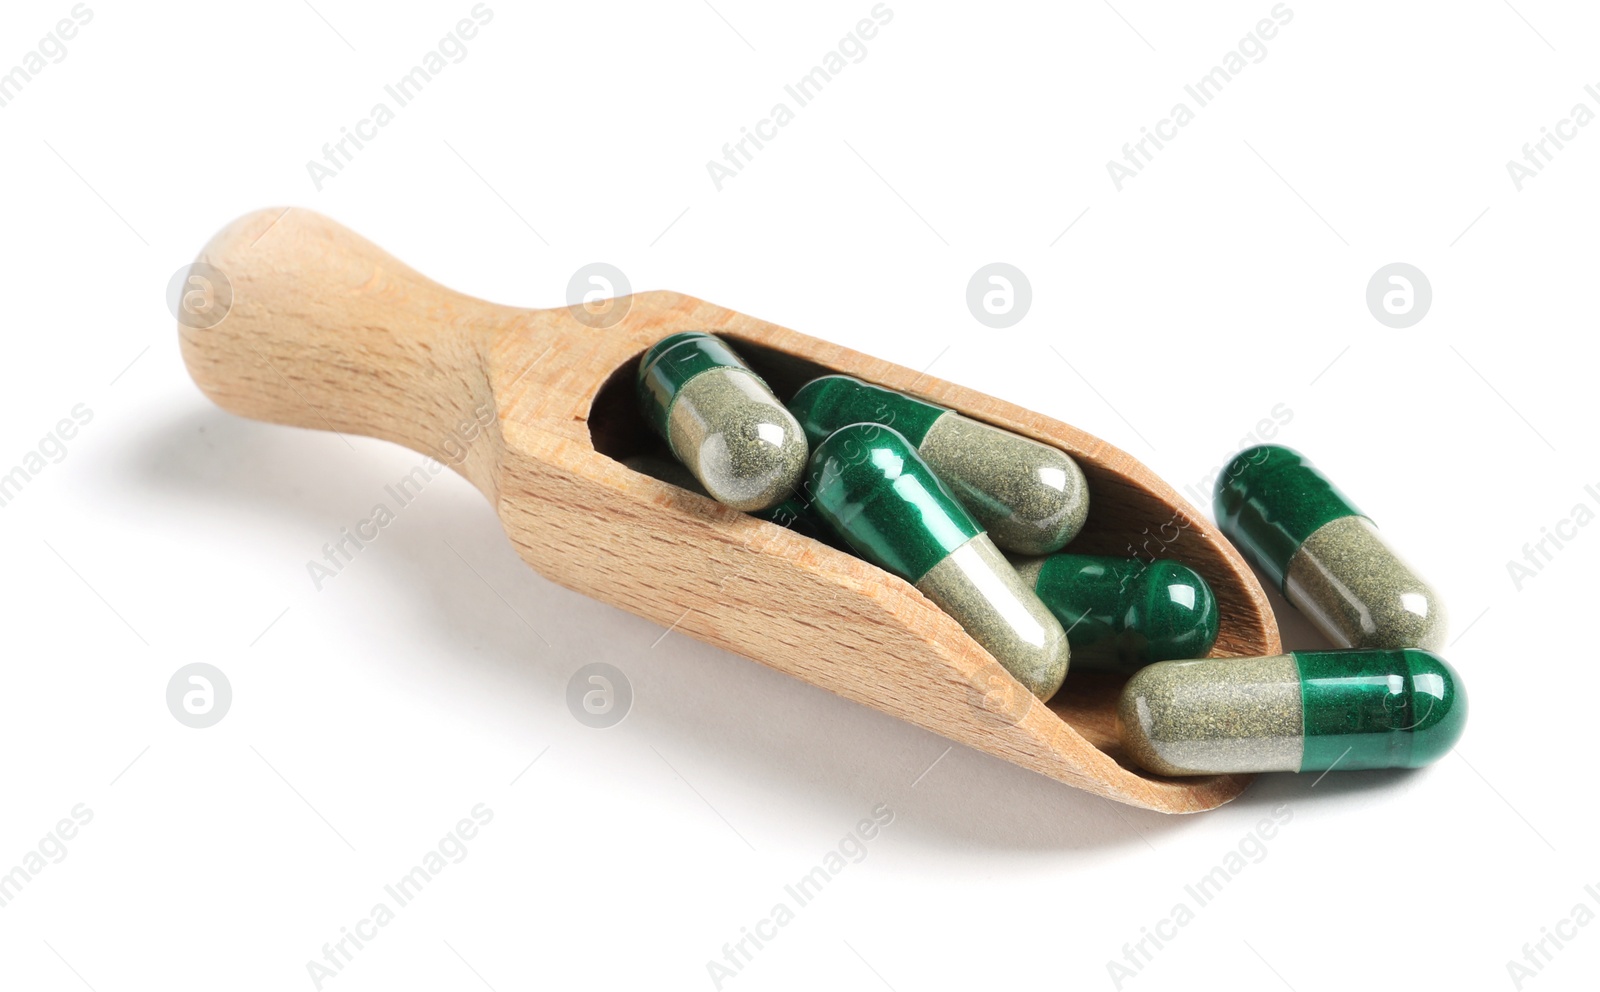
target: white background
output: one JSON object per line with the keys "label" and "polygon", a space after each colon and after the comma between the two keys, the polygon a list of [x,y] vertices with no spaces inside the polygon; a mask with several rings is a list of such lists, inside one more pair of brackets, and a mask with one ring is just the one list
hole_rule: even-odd
{"label": "white background", "polygon": [[[6,286],[0,472],[10,471],[80,402],[94,417],[0,513],[5,580],[0,871],[11,869],[80,802],[94,817],[0,914],[0,985],[22,989],[309,989],[311,962],[479,802],[494,820],[324,988],[715,988],[707,968],[881,802],[894,821],[724,989],[1114,988],[1109,967],[1278,806],[1290,822],[1124,988],[1514,987],[1506,964],[1585,902],[1600,873],[1592,836],[1593,606],[1600,527],[1585,527],[1519,588],[1506,566],[1600,491],[1593,431],[1594,225],[1600,126],[1587,126],[1518,192],[1505,166],[1600,84],[1593,9],[1536,0],[1408,7],[1290,2],[1291,23],[1119,193],[1105,169],[1271,11],[1272,3],[889,5],[893,21],[719,193],[705,169],[871,11],[869,0],[532,5],[490,0],[494,20],[320,192],[305,168],[468,14],[472,3],[305,2],[117,5],[89,0],[94,19],[1,111],[0,268]],[[620,266],[636,289],[673,288],[983,390],[1078,425],[1132,452],[1181,489],[1201,483],[1281,402],[1293,415],[1279,436],[1323,465],[1440,588],[1456,620],[1448,655],[1470,685],[1473,713],[1460,748],[1429,770],[1264,778],[1227,808],[1181,819],[1120,807],[994,760],[552,585],[521,565],[477,491],[446,474],[319,592],[305,567],[420,460],[393,445],[242,421],[212,407],[186,377],[163,287],[216,229],[244,211],[290,203],[327,213],[448,286],[509,304],[561,306],[571,273],[596,259]],[[636,693],[627,720],[605,731],[579,725],[563,702],[570,675],[596,659],[621,667]],[[963,302],[968,277],[993,260],[1020,266],[1033,284],[1032,310],[1012,329],[982,327]],[[181,726],[164,704],[168,678],[200,660],[227,673],[233,709],[210,730]],[[1383,327],[1364,303],[1371,274],[1400,260],[1428,274],[1434,305],[1413,328]],[[0,10],[0,71],[21,61],[72,5],[28,0]],[[1523,988],[1589,988],[1600,961],[1600,926],[1587,926]],[[1279,601],[1288,647],[1321,644]]]}

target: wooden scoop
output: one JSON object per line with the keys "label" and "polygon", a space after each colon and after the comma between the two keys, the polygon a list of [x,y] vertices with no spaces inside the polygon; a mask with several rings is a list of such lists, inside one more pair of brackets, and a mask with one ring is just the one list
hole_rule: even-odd
{"label": "wooden scoop", "polygon": [[1072,551],[1176,558],[1198,571],[1214,589],[1222,618],[1216,655],[1256,656],[1280,653],[1279,634],[1263,590],[1235,550],[1170,488],[1129,455],[1075,428],[967,389],[676,292],[645,292],[595,305],[538,310],[505,307],[461,295],[430,281],[347,229],[310,211],[275,209],[243,216],[216,235],[197,259],[221,271],[232,285],[231,310],[208,329],[180,325],[181,347],[190,374],[207,396],[232,413],[285,424],[363,434],[394,441],[450,465],[489,497],[522,559],[555,582],[1043,775],[1117,801],[1167,812],[1205,811],[1232,799],[1249,783],[1248,775],[1165,780],[1136,770],[1123,755],[1116,736],[1117,677],[1075,671],[1050,705],[1038,702],[912,585],[844,552],[634,471],[621,460],[657,446],[635,405],[636,362],[650,344],[676,331],[705,330],[727,338],[784,400],[814,376],[837,371],[923,397],[978,419],[1059,447],[1078,459],[1090,486],[1092,512]]}

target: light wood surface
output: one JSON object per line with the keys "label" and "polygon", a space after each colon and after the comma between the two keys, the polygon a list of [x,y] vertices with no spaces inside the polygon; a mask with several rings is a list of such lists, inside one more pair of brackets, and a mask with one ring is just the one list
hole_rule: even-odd
{"label": "light wood surface", "polygon": [[1051,705],[1040,704],[914,587],[851,555],[633,471],[619,461],[655,445],[636,408],[632,383],[637,359],[652,342],[680,330],[704,330],[725,336],[784,397],[813,375],[839,371],[924,397],[964,414],[1058,446],[1079,460],[1091,487],[1090,521],[1071,551],[1173,557],[1196,569],[1214,588],[1222,617],[1218,656],[1276,655],[1281,643],[1267,600],[1250,570],[1210,523],[1130,455],[1073,427],[950,383],[678,293],[650,291],[612,302],[626,313],[610,327],[571,309],[523,310],[473,299],[433,283],[350,231],[310,211],[272,209],[244,216],[221,231],[198,256],[229,277],[234,299],[226,320],[206,330],[180,326],[182,354],[195,383],[218,405],[248,418],[385,438],[448,463],[486,495],[522,558],[553,581],[1061,782],[1117,801],[1168,812],[1202,811],[1232,799],[1249,783],[1248,775],[1163,780],[1126,765],[1116,741],[1116,678],[1074,672]]}

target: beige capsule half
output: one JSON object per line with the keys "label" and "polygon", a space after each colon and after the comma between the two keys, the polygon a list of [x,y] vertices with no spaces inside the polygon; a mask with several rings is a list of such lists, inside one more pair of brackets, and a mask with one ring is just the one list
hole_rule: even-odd
{"label": "beige capsule half", "polygon": [[948,555],[915,583],[916,588],[962,625],[964,631],[995,658],[1035,696],[1047,701],[1062,685],[1069,666],[1070,648],[1065,629],[986,534],[980,534]]}
{"label": "beige capsule half", "polygon": [[1284,596],[1339,647],[1364,649],[1416,647],[1437,651],[1444,647],[1448,632],[1448,615],[1439,597],[1408,563],[1383,540],[1370,520],[1363,516],[1346,516],[1328,522],[1311,534],[1289,560],[1283,587]]}

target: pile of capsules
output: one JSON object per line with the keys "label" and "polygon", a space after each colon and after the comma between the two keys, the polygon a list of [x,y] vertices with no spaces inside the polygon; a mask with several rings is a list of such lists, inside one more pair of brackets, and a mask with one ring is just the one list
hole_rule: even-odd
{"label": "pile of capsules", "polygon": [[1079,466],[1064,452],[919,399],[840,374],[805,383],[786,407],[725,341],[708,333],[683,332],[658,341],[639,362],[638,391],[642,412],[678,461],[637,456],[630,467],[837,545],[913,584],[1039,699],[1048,701],[1064,681],[1070,658],[1078,668],[1131,674],[1118,704],[1125,755],[1153,774],[1174,775],[1422,766],[1449,752],[1462,733],[1468,706],[1457,674],[1435,651],[1446,636],[1445,613],[1433,592],[1384,542],[1370,520],[1298,452],[1270,444],[1240,452],[1218,480],[1215,507],[1220,528],[1330,640],[1344,649],[1255,658],[1207,658],[1220,632],[1216,598],[1204,578],[1178,562],[1061,553],[1085,525],[1089,490]]}

